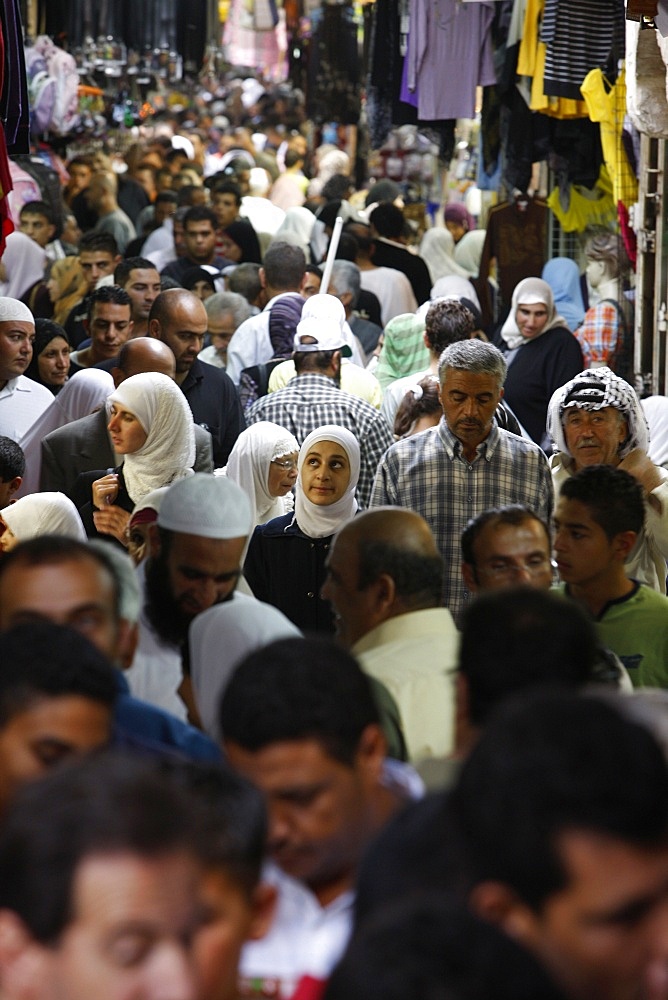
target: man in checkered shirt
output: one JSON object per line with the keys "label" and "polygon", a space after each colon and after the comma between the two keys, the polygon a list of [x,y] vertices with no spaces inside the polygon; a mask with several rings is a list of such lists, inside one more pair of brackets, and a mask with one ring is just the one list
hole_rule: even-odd
{"label": "man in checkered shirt", "polygon": [[443,352],[439,364],[440,393],[444,414],[437,427],[397,442],[386,453],[379,466],[372,493],[371,506],[393,505],[411,508],[423,516],[432,529],[444,559],[443,602],[458,620],[468,596],[460,574],[460,536],[469,520],[488,508],[517,503],[526,504],[549,524],[553,506],[553,492],[547,458],[537,445],[499,428],[494,419],[495,410],[502,396],[507,367],[504,357],[495,346],[476,340],[466,340],[452,345]]}
{"label": "man in checkered shirt", "polygon": [[309,433],[326,424],[333,424],[349,429],[358,440],[361,455],[360,472],[356,496],[360,507],[367,507],[376,470],[381,457],[395,439],[385,418],[369,403],[340,389],[341,355],[350,356],[351,351],[337,321],[310,317],[298,324],[294,345],[294,361],[297,374],[285,387],[257,400],[250,408],[246,416],[249,425],[259,421],[269,421],[280,425],[290,431],[301,444]]}

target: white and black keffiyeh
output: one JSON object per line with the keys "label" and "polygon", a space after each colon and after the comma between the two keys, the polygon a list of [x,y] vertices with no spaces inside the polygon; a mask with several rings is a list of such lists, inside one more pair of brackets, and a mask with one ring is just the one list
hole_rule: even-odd
{"label": "white and black keffiyeh", "polygon": [[622,459],[635,448],[647,451],[649,443],[649,431],[642,407],[633,387],[607,367],[584,370],[555,392],[548,405],[547,429],[557,450],[569,455],[563,425],[563,417],[566,410],[574,408],[595,412],[612,406],[621,412],[627,421],[629,432],[618,453]]}

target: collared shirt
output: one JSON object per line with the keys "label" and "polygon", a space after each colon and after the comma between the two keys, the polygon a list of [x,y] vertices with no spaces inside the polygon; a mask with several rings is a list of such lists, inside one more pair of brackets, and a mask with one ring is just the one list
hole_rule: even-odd
{"label": "collared shirt", "polygon": [[217,468],[225,465],[235,441],[246,425],[238,395],[234,386],[226,372],[196,358],[180,387],[188,402],[195,422],[210,432],[213,446],[214,464]]}
{"label": "collared shirt", "polygon": [[371,506],[390,505],[406,507],[422,515],[431,527],[444,560],[443,601],[458,622],[467,597],[461,574],[460,537],[469,520],[489,508],[518,503],[526,504],[549,524],[553,507],[553,492],[549,468],[545,455],[538,446],[493,425],[488,437],[476,448],[476,458],[469,462],[464,456],[461,442],[452,434],[443,417],[437,427],[399,441],[388,450],[379,467],[372,493]]}
{"label": "collared shirt", "polygon": [[454,675],[458,660],[459,636],[449,610],[438,607],[407,612],[386,620],[359,639],[352,649],[364,672],[382,682],[395,700],[399,709],[410,760],[416,762],[425,758],[442,757],[452,751],[454,742],[454,708],[455,704]]}
{"label": "collared shirt", "polygon": [[361,460],[357,496],[361,508],[368,506],[371,489],[378,464],[386,449],[392,445],[394,439],[390,427],[380,413],[368,403],[340,389],[332,379],[325,375],[308,372],[295,377],[286,387],[256,401],[247,412],[248,425],[264,420],[279,424],[294,434],[300,445],[311,432],[326,424],[334,424],[348,429],[355,435],[360,446]]}
{"label": "collared shirt", "polygon": [[235,384],[239,385],[242,369],[265,363],[271,359],[274,353],[269,333],[269,325],[271,309],[276,302],[287,295],[296,294],[293,292],[284,292],[272,298],[266,305],[261,313],[250,317],[241,324],[234,333],[228,345],[226,370]]}
{"label": "collared shirt", "polygon": [[24,375],[20,375],[7,381],[6,385],[0,391],[0,435],[7,436],[18,444],[33,424],[54,401],[54,396],[46,387]]}

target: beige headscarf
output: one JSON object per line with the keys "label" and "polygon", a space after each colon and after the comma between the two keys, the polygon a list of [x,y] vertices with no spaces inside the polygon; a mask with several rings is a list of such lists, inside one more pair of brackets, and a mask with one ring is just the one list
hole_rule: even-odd
{"label": "beige headscarf", "polygon": [[568,328],[565,319],[556,312],[552,290],[544,279],[530,277],[519,282],[513,291],[511,308],[508,316],[501,330],[501,336],[511,351],[530,341],[522,336],[516,321],[517,308],[521,305],[544,304],[548,312],[548,321],[538,336],[542,336],[549,331],[557,327]]}

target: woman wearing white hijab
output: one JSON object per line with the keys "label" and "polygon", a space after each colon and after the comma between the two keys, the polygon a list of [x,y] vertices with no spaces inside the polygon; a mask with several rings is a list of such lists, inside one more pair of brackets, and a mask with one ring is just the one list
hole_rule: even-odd
{"label": "woman wearing white hijab", "polygon": [[513,293],[510,313],[494,343],[504,352],[509,367],[504,389],[504,400],[511,408],[530,437],[549,451],[546,430],[548,404],[555,390],[567,382],[582,370],[584,366],[580,344],[568,329],[564,319],[556,312],[551,287],[541,278],[527,278],[518,283]]}
{"label": "woman wearing white hijab", "polygon": [[125,458],[120,467],[100,478],[100,471],[80,476],[76,489],[79,497],[83,488],[92,483],[92,500],[79,507],[89,538],[98,534],[110,535],[123,545],[127,544],[126,531],[132,510],[152,491],[192,474],[195,452],[195,442],[192,414],[180,388],[166,375],[152,372],[135,375],[125,380],[108,398],[109,430],[114,451]]}
{"label": "woman wearing white hijab", "polygon": [[261,524],[287,513],[293,509],[293,498],[292,491],[297,478],[297,465],[299,446],[295,437],[279,425],[266,421],[260,421],[250,426],[239,435],[229,456],[225,474],[242,488],[249,498],[254,512],[254,525]]}
{"label": "woman wearing white hijab", "polygon": [[325,574],[325,562],[332,536],[353,517],[357,509],[355,495],[360,469],[360,452],[358,442],[350,431],[335,425],[325,425],[307,436],[299,452],[294,515],[288,514],[257,527],[251,540],[244,568],[245,577],[256,597],[278,608],[299,628],[306,632],[318,631],[331,633],[335,630],[330,604],[319,597]]}
{"label": "woman wearing white hijab", "polygon": [[112,376],[108,372],[93,368],[89,368],[75,373],[65,384],[51,404],[29,429],[20,442],[26,458],[26,470],[21,487],[18,492],[19,497],[38,491],[41,471],[41,441],[51,432],[100,408],[106,401],[114,386]]}
{"label": "woman wearing white hijab", "polygon": [[20,542],[47,534],[64,536],[86,542],[86,534],[80,517],[72,501],[61,492],[45,492],[26,496],[3,509],[0,518],[0,526],[2,530],[0,537],[0,550],[7,552]]}
{"label": "woman wearing white hijab", "polygon": [[456,262],[454,255],[455,249],[455,243],[452,235],[445,227],[434,227],[426,231],[422,238],[419,249],[420,255],[427,265],[433,285],[441,278],[450,275],[468,278],[468,272]]}
{"label": "woman wearing white hijab", "polygon": [[32,238],[17,230],[7,235],[5,248],[0,263],[0,295],[20,300],[34,285],[43,280],[47,259],[45,251]]}

